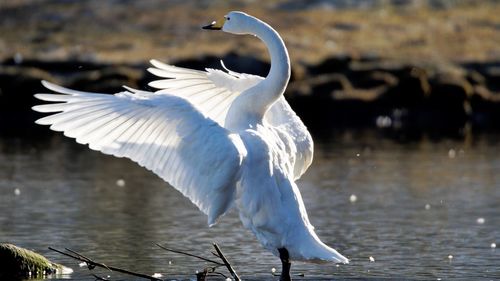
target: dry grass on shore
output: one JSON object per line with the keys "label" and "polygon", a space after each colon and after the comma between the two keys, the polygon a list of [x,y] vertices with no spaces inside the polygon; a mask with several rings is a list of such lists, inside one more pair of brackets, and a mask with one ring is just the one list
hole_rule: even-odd
{"label": "dry grass on shore", "polygon": [[96,1],[73,2],[51,1],[42,4],[0,6],[0,60],[20,54],[24,57],[51,60],[79,59],[112,62],[143,62],[150,58],[155,58],[175,60],[208,54],[221,55],[233,50],[267,59],[264,46],[250,37],[234,38],[222,33],[202,31],[199,27],[232,9],[242,9],[267,21],[281,33],[289,48],[293,61],[317,62],[327,57],[342,55],[357,56],[371,55],[401,61],[419,62],[464,61],[478,61],[499,60],[500,53],[500,4],[469,5],[437,10],[426,7],[412,8],[401,8],[387,7],[368,10],[361,9],[343,10],[321,10],[317,9],[289,12],[266,9],[253,5],[242,7],[233,7],[229,4],[197,9],[190,5],[141,9],[119,5],[103,8]]}

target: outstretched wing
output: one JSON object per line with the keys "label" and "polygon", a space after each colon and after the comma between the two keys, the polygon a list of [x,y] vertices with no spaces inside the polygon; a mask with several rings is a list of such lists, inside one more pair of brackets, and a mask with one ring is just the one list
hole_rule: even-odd
{"label": "outstretched wing", "polygon": [[50,125],[52,130],[60,131],[82,144],[88,144],[90,148],[119,157],[127,157],[152,171],[171,184],[208,215],[209,226],[215,224],[217,219],[229,209],[234,198],[236,178],[242,160],[246,152],[239,136],[233,134],[202,114],[186,100],[172,95],[156,95],[150,92],[138,91],[126,91],[112,95],[75,91],[43,81],[43,86],[61,94],[35,94],[38,99],[57,103],[33,106],[35,111],[53,113],[36,121],[37,124]]}
{"label": "outstretched wing", "polygon": [[[202,112],[223,126],[229,108],[236,97],[242,92],[261,82],[264,78],[259,76],[235,72],[228,69],[222,64],[225,71],[210,69],[203,71],[189,69],[168,65],[155,60],[150,61],[156,68],[147,69],[153,74],[166,79],[151,81],[150,86],[161,89],[155,93],[166,93],[179,96],[188,100],[196,106]],[[287,138],[283,141],[289,144],[289,154],[294,167],[294,175],[297,180],[309,167],[313,158],[313,141],[306,127],[287,102],[282,96],[270,109],[265,116],[267,123],[280,129],[282,139]]]}
{"label": "outstretched wing", "polygon": [[265,116],[266,121],[277,129],[280,133],[280,137],[286,147],[290,161],[293,166],[293,174],[295,180],[299,179],[305,172],[312,162],[313,158],[313,150],[314,150],[312,138],[306,127],[301,120],[292,109],[284,97],[282,96],[270,109]]}
{"label": "outstretched wing", "polygon": [[190,102],[204,114],[224,127],[226,115],[229,108],[236,97],[242,92],[263,80],[260,76],[245,74],[241,74],[227,70],[229,72],[213,69],[208,69],[204,71],[195,70],[168,65],[152,59],[151,62],[156,68],[149,68],[148,71],[157,76],[165,79],[156,80],[149,83],[150,86],[159,89],[155,94],[164,94],[175,95],[186,99]]}

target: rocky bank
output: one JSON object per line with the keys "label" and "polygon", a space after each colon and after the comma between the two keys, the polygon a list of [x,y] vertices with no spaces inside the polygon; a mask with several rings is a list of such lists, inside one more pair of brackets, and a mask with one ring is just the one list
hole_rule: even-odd
{"label": "rocky bank", "polygon": [[[324,133],[332,129],[345,128],[367,128],[374,127],[391,132],[418,134],[423,133],[460,135],[471,131],[500,130],[500,62],[474,62],[444,65],[412,65],[371,57],[356,57],[343,56],[328,58],[318,64],[310,65],[301,64],[292,69],[292,79],[286,93],[287,99],[313,133]],[[39,80],[47,80],[75,89],[98,92],[115,93],[122,90],[122,85],[151,90],[146,84],[154,78],[146,72],[147,64],[102,64],[79,61],[50,61],[28,60],[15,57],[0,63],[0,130],[3,135],[13,135],[48,134],[48,130],[33,123],[40,115],[30,109],[36,102],[32,94],[45,91]],[[221,58],[229,68],[238,71],[266,75],[269,68],[268,63],[252,57],[239,55],[232,51]],[[218,56],[204,56],[200,58],[173,62],[178,66],[200,69],[208,68],[221,68]]]}

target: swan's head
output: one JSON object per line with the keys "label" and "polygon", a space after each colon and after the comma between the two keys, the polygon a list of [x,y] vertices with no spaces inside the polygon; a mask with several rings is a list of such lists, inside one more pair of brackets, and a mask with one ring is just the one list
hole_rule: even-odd
{"label": "swan's head", "polygon": [[250,26],[255,18],[245,13],[237,11],[232,11],[219,20],[215,21],[208,25],[203,27],[203,29],[216,30],[221,30],[225,32],[236,34],[248,34],[250,31]]}

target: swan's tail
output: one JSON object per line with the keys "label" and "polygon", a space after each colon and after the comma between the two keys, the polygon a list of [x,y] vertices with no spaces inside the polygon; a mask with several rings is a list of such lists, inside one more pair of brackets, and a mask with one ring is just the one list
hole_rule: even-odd
{"label": "swan's tail", "polygon": [[324,262],[330,262],[347,264],[349,263],[349,259],[348,259],[344,256],[334,249],[326,245],[320,241],[319,241],[322,245],[322,249],[318,249],[317,251],[316,258],[311,260],[313,262],[317,262],[321,263]]}
{"label": "swan's tail", "polygon": [[299,260],[308,262],[319,263],[325,263],[330,262],[348,264],[350,260],[344,256],[334,249],[328,246],[321,241],[314,232],[315,231],[311,230],[307,238],[303,237],[299,247],[295,249],[297,251],[289,253],[292,260]]}

